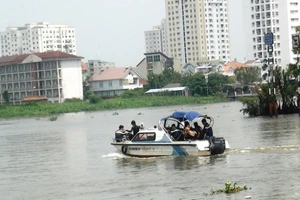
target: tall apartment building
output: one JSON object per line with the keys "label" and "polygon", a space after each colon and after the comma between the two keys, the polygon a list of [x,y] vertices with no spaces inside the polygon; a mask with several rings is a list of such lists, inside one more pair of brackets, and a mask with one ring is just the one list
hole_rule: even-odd
{"label": "tall apartment building", "polygon": [[264,44],[264,34],[266,33],[273,32],[274,36],[274,43],[273,47],[274,49],[273,56],[275,59],[275,63],[285,68],[287,64],[291,63],[296,61],[296,55],[293,54],[292,49],[292,42],[291,37],[294,32],[295,34],[295,28],[300,25],[300,4],[299,0],[251,0],[251,12],[252,38],[253,46],[252,50],[254,58],[267,58],[267,52],[266,47]]}
{"label": "tall apartment building", "polygon": [[52,25],[47,22],[41,22],[37,23],[26,24],[21,27],[8,27],[5,32],[0,32],[0,38],[1,56],[7,56],[39,52],[60,51],[71,54],[76,55],[76,45],[75,28],[70,27],[66,25]]}
{"label": "tall apartment building", "polygon": [[144,34],[145,40],[146,53],[155,52],[163,52],[162,43],[162,35],[161,26],[155,26],[154,25],[153,30],[147,31],[146,30]]}
{"label": "tall apartment building", "polygon": [[194,1],[188,0],[165,0],[167,36],[168,51],[167,55],[171,57],[180,59],[182,65],[191,62],[197,62],[201,59],[206,58],[209,60],[219,59],[225,61],[231,60],[230,53],[229,34],[227,10],[227,0],[198,0]]}
{"label": "tall apartment building", "polygon": [[[239,39],[231,38],[236,40],[233,46],[235,50],[239,49],[243,50],[236,54],[242,53],[245,55],[236,55],[240,58],[243,57],[249,60],[254,59],[259,59],[263,60],[269,57],[268,56],[267,47],[264,42],[264,38],[265,34],[270,32],[274,33],[273,56],[275,60],[275,64],[280,66],[285,69],[289,63],[295,63],[297,55],[292,52],[292,36],[295,32],[295,28],[300,25],[300,0],[294,0],[239,0],[241,3],[241,7],[236,9],[244,9],[243,15],[240,19],[244,22],[241,23],[245,25],[241,28],[233,25],[232,29],[240,31],[241,39],[246,40],[246,45],[238,41]],[[233,17],[237,19],[240,17],[231,12],[230,12],[232,19]],[[231,0],[231,8],[236,2],[236,0]],[[237,57],[234,54],[233,57]]]}
{"label": "tall apartment building", "polygon": [[166,21],[164,18],[161,23],[161,25],[155,26],[154,26],[152,30],[148,31],[145,31],[144,33],[146,53],[160,52],[165,54],[168,52],[167,47],[167,38],[166,25]]}

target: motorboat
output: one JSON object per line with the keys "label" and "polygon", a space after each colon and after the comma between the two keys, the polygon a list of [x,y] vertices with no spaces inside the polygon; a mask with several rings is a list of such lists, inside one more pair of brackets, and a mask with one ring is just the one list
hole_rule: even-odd
{"label": "motorboat", "polygon": [[138,133],[132,137],[130,137],[130,133],[119,131],[115,132],[115,137],[111,144],[120,152],[127,156],[140,157],[178,156],[184,156],[188,155],[201,156],[208,156],[220,154],[223,154],[225,150],[230,148],[229,143],[222,137],[218,137],[214,136],[207,139],[196,137],[192,139],[186,137],[184,130],[184,122],[189,122],[191,129],[195,128],[193,124],[199,124],[204,118],[208,123],[208,127],[212,128],[214,121],[213,117],[203,115],[196,111],[175,111],[170,116],[160,119],[157,126],[145,129],[140,129]]}

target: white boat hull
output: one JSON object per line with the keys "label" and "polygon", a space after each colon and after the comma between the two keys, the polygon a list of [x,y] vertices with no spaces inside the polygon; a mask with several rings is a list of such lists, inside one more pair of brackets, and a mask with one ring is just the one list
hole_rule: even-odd
{"label": "white boat hull", "polygon": [[[152,143],[134,142],[128,141],[113,143],[112,144],[117,150],[125,155],[129,156],[138,157],[148,157],[171,156],[184,156],[188,155],[199,156],[210,156],[211,152],[209,148],[208,149],[209,143],[207,140],[198,140],[194,141],[173,141],[169,143],[158,142]],[[230,148],[226,140],[226,148]]]}

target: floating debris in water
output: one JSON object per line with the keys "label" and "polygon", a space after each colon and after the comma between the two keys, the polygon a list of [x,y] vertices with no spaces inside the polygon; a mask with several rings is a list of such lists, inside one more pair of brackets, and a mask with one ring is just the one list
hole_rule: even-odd
{"label": "floating debris in water", "polygon": [[114,112],[113,115],[119,115],[119,113],[118,112]]}
{"label": "floating debris in water", "polygon": [[49,120],[52,121],[56,121],[57,119],[57,117],[50,117]]}
{"label": "floating debris in water", "polygon": [[225,183],[225,187],[224,189],[212,190],[211,191],[211,196],[212,194],[223,193],[237,193],[241,191],[246,190],[248,189],[246,185],[242,187],[235,185],[238,183],[234,183],[233,186],[231,182],[227,182]]}
{"label": "floating debris in water", "polygon": [[249,196],[245,196],[245,199],[251,199],[253,197]]}
{"label": "floating debris in water", "polygon": [[142,115],[142,113],[138,113],[137,115]]}

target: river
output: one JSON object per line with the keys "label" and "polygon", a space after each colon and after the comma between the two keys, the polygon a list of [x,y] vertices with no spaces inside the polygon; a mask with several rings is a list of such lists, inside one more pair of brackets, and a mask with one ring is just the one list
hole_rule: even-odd
{"label": "river", "polygon": [[[55,199],[66,200],[112,200],[127,199],[152,200],[228,199],[232,200],[243,199],[248,196],[255,200],[300,199],[300,184],[299,180],[300,158],[300,119],[298,115],[281,115],[277,117],[248,117],[239,112],[242,106],[240,102],[230,102],[212,104],[131,109],[83,113],[73,113],[60,115],[56,121],[50,121],[49,117],[18,119],[0,120],[0,200],[51,200]],[[121,123],[129,129],[131,120],[136,120],[138,124],[142,122],[146,128],[155,125],[161,117],[166,116],[176,110],[196,110],[203,114],[214,116],[215,122],[213,129],[215,136],[224,136],[229,142],[232,149],[222,155],[209,157],[196,157],[190,156],[154,158],[131,158],[118,154],[110,144],[115,131]],[[226,181],[236,182],[240,186],[246,185],[249,189],[233,194],[218,194],[210,195],[210,190],[223,189]]]}

